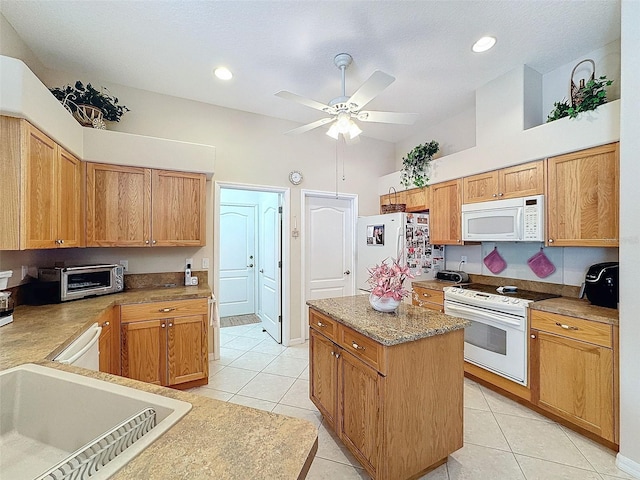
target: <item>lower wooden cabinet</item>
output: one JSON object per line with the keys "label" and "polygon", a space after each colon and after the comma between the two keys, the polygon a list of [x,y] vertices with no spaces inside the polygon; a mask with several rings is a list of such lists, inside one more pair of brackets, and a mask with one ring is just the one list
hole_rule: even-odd
{"label": "lower wooden cabinet", "polygon": [[611,325],[562,315],[532,310],[531,315],[531,373],[532,403],[604,439],[617,443],[616,424],[615,420],[617,413],[614,383],[614,356],[618,354],[613,350],[613,340],[616,333]]}
{"label": "lower wooden cabinet", "polygon": [[206,384],[208,377],[207,315],[208,311],[207,299],[196,299],[171,302],[159,302],[121,306],[121,368],[123,376],[159,385],[189,387]]}
{"label": "lower wooden cabinet", "polygon": [[412,304],[418,306],[444,313],[444,294],[442,289],[430,289],[418,286],[413,286],[412,300]]}
{"label": "lower wooden cabinet", "polygon": [[463,329],[393,346],[385,346],[339,323],[314,309],[309,309],[310,335],[310,397],[332,429],[374,479],[395,480],[415,478],[446,461],[449,454],[462,447],[463,383]]}
{"label": "lower wooden cabinet", "polygon": [[116,307],[107,309],[97,320],[98,324],[102,329],[99,341],[99,371],[107,373],[120,375],[120,347],[119,340],[120,336],[119,321],[119,313]]}

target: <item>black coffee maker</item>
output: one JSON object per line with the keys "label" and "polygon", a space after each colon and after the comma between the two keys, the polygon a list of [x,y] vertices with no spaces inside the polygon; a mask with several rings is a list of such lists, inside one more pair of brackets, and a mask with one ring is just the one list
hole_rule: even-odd
{"label": "black coffee maker", "polygon": [[619,262],[605,262],[590,266],[585,277],[585,294],[589,301],[594,305],[612,308],[617,308],[619,297]]}

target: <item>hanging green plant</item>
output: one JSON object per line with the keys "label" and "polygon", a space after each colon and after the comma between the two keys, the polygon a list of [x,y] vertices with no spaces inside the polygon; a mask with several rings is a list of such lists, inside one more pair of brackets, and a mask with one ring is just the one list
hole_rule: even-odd
{"label": "hanging green plant", "polygon": [[417,146],[408,153],[406,157],[403,157],[403,167],[401,171],[401,181],[402,185],[408,188],[412,185],[421,188],[428,185],[429,178],[427,175],[427,169],[433,157],[439,150],[439,144],[436,140]]}
{"label": "hanging green plant", "polygon": [[599,106],[607,103],[606,92],[605,87],[611,86],[614,80],[606,80],[606,76],[602,76],[597,79],[593,78],[588,81],[578,92],[578,96],[581,98],[581,102],[575,105],[571,105],[568,100],[564,99],[560,102],[554,102],[554,108],[548,116],[547,123],[567,116],[571,118],[576,118],[580,113],[594,110]]}

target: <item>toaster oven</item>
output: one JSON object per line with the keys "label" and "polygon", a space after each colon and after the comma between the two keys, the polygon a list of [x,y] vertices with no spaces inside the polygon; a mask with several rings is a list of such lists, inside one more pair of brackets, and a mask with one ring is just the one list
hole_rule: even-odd
{"label": "toaster oven", "polygon": [[124,268],[120,265],[109,264],[105,265],[93,265],[66,267],[38,268],[38,280],[34,285],[33,297],[34,303],[56,303],[119,292],[124,289]]}

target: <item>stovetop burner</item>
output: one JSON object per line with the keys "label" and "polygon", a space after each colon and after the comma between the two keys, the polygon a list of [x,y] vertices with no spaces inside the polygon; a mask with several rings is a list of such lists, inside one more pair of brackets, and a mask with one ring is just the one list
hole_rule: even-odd
{"label": "stovetop burner", "polygon": [[467,290],[477,291],[489,294],[498,295],[532,301],[539,301],[552,298],[556,298],[560,296],[556,294],[523,290],[518,289],[516,292],[505,292],[501,293],[497,291],[498,286],[475,283],[470,284],[462,285],[455,285],[458,287]]}

